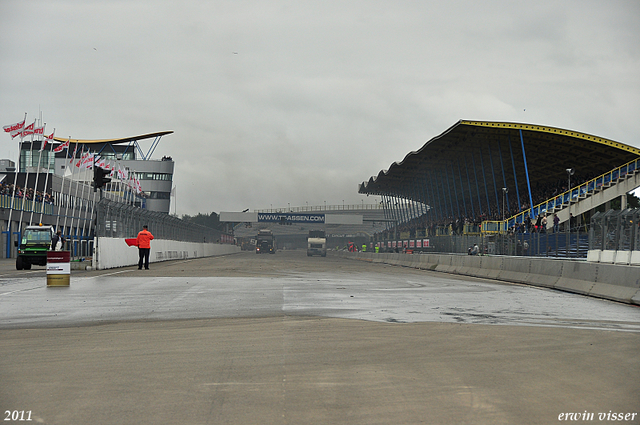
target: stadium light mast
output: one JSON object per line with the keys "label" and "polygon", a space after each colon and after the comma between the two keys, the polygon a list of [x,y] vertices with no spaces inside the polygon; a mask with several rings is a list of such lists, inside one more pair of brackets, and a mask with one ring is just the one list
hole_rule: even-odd
{"label": "stadium light mast", "polygon": [[568,175],[568,189],[570,192],[571,188],[571,177],[575,172],[576,171],[572,168],[567,168],[566,171]]}
{"label": "stadium light mast", "polygon": [[506,200],[506,194],[508,193],[508,189],[507,187],[503,187],[502,189],[503,193],[503,207],[502,211],[503,219],[503,223],[505,220],[505,216],[506,212],[505,208]]}

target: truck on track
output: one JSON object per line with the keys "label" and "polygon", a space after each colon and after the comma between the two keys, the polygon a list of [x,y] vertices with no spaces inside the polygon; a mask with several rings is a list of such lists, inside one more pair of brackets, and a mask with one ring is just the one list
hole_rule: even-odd
{"label": "truck on track", "polygon": [[51,244],[54,233],[52,226],[27,226],[22,236],[20,243],[16,242],[18,249],[18,255],[16,259],[16,269],[20,270],[24,269],[29,270],[33,264],[37,265],[46,266],[47,262],[47,253],[51,248]]}
{"label": "truck on track", "polygon": [[271,230],[260,230],[256,238],[256,254],[264,253],[268,253],[275,254],[275,242],[273,234]]}
{"label": "truck on track", "polygon": [[326,248],[326,238],[324,230],[309,230],[309,233],[307,241],[307,256],[319,255],[326,258],[327,249]]}

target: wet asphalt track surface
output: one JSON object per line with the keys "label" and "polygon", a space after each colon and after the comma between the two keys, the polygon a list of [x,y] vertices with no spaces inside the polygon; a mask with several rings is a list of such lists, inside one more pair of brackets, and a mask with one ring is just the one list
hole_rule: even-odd
{"label": "wet asphalt track surface", "polygon": [[394,424],[407,423],[555,424],[562,412],[637,412],[640,398],[640,308],[546,289],[332,257],[308,257],[301,251],[263,255],[247,253],[222,257],[151,264],[149,272],[132,267],[111,270],[72,272],[70,288],[47,288],[44,268],[17,272],[10,261],[0,261],[0,410],[30,410],[35,423],[59,424],[258,423]]}

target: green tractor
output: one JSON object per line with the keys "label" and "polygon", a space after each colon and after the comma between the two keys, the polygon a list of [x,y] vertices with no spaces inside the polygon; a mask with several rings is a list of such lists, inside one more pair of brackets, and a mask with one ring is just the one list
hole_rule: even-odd
{"label": "green tractor", "polygon": [[41,225],[37,226],[27,226],[23,234],[19,246],[17,240],[15,243],[18,248],[18,255],[16,259],[16,269],[20,270],[24,269],[29,270],[33,264],[44,266],[47,264],[47,253],[51,248],[51,243],[54,232],[52,226],[46,226]]}

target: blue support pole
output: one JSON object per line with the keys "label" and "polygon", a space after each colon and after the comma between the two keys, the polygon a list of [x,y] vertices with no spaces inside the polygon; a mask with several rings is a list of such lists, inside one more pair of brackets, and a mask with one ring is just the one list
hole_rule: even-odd
{"label": "blue support pole", "polygon": [[403,199],[400,193],[398,193],[395,198],[395,204],[398,214],[399,223],[403,223],[405,222],[405,218],[403,210],[403,203],[402,205]]}
{"label": "blue support pole", "polygon": [[461,195],[463,202],[463,204],[465,215],[467,218],[468,214],[466,203],[466,200],[464,194],[464,186],[461,171],[460,163],[458,160],[457,164],[458,164],[459,175],[460,179]]}
{"label": "blue support pole", "polygon": [[[385,205],[385,201],[384,199],[385,195],[383,194],[379,195],[381,196],[383,208],[383,215],[385,220],[387,220],[388,219]],[[385,230],[388,230],[388,223],[389,222],[385,221]]]}
{"label": "blue support pole", "polygon": [[386,196],[385,194],[385,200],[382,202],[385,202],[385,207],[387,211],[388,219],[394,221],[390,227],[393,229],[397,224],[397,220],[394,214],[392,203],[391,195],[387,194]]}
{"label": "blue support pole", "polygon": [[469,174],[467,161],[465,156],[465,167],[467,176],[468,188],[469,188],[470,202],[472,210],[472,219],[475,219],[475,212],[473,204],[472,193],[471,185],[470,180]]}
{"label": "blue support pole", "polygon": [[489,156],[493,182],[494,187],[494,191],[496,199],[496,204],[498,207],[498,214],[501,215],[501,209],[500,202],[498,194],[496,181],[494,168],[492,159],[492,155],[491,151],[490,144],[488,144]]}
{"label": "blue support pole", "polygon": [[402,197],[403,201],[403,207],[405,218],[405,223],[409,223],[411,219],[411,208],[409,196],[408,191],[407,193],[407,188],[404,188]]}
{"label": "blue support pole", "polygon": [[403,188],[403,189],[400,195],[401,195],[401,211],[403,218],[403,223],[407,223],[410,221],[410,217],[408,205],[408,201],[405,188]]}
{"label": "blue support pole", "polygon": [[8,221],[7,230],[2,232],[2,234],[6,234],[7,235],[6,252],[6,258],[11,258],[11,222],[9,222]]}
{"label": "blue support pole", "polygon": [[[391,209],[391,205],[390,196],[385,194],[384,196],[383,194],[383,208],[385,212],[385,218],[388,220],[394,220],[393,214]],[[394,223],[387,222],[387,230],[389,230],[393,227]]]}
{"label": "blue support pole", "polygon": [[423,178],[425,191],[425,199],[427,203],[428,211],[427,209],[428,215],[428,220],[437,220],[434,218],[436,211],[432,191],[432,189],[427,180],[429,174],[425,171]]}
{"label": "blue support pole", "polygon": [[487,185],[486,175],[483,160],[482,150],[479,146],[480,154],[481,168],[483,179],[485,191],[485,193],[487,201],[487,218],[490,219],[491,217],[491,213],[490,202],[489,193]]}
{"label": "blue support pole", "polygon": [[[500,157],[501,169],[503,178],[503,182],[504,188],[507,188],[507,184],[506,180],[505,171],[503,163],[503,159],[502,157],[500,144],[498,141],[499,157]],[[507,205],[506,209],[508,212],[509,200],[508,193],[506,193],[506,205]]]}
{"label": "blue support pole", "polygon": [[401,222],[401,218],[399,213],[398,202],[396,195],[393,195],[391,201],[391,205],[393,212],[394,218],[396,221],[396,228]]}
{"label": "blue support pole", "polygon": [[451,208],[451,215],[453,216],[454,214],[453,199],[449,182],[448,175],[446,168],[445,166],[444,171],[445,171],[445,175],[444,177],[447,183],[447,187],[449,195],[450,204]]}
{"label": "blue support pole", "polygon": [[459,198],[455,181],[455,173],[453,169],[453,164],[452,166],[452,180],[454,187],[454,192],[456,195],[456,204],[457,208],[458,218],[460,218],[461,214],[459,202]]}
{"label": "blue support pole", "polygon": [[[442,198],[444,205],[443,212],[444,210],[445,218],[449,216],[450,213],[449,212],[446,200],[446,196],[444,192],[444,183],[442,186],[442,194],[440,195]],[[438,174],[437,172],[435,173],[436,183],[437,187],[440,188],[440,186],[437,180]]]}
{"label": "blue support pole", "polygon": [[478,180],[477,176],[475,160],[475,157],[472,153],[472,161],[476,188],[479,206],[479,212],[481,216],[483,212],[481,202],[481,198],[479,188]]}
{"label": "blue support pole", "polygon": [[[436,217],[438,217],[441,221],[443,218],[443,214],[442,205],[437,185],[433,183],[433,179],[432,172],[430,172],[429,175],[431,186],[435,192],[434,194],[434,198],[437,202],[437,210]],[[436,203],[435,201],[434,204]]]}
{"label": "blue support pole", "polygon": [[515,165],[512,148],[511,146],[510,135],[508,138],[511,157],[512,165],[514,176],[518,206],[518,212],[521,212],[521,205],[517,180]]}
{"label": "blue support pole", "polygon": [[412,198],[414,214],[414,218],[418,218],[421,215],[419,205],[418,206],[419,193],[417,185],[416,179],[412,180],[412,193],[413,191]]}
{"label": "blue support pole", "polygon": [[532,197],[530,182],[528,171],[528,167],[526,157],[524,144],[522,131],[521,129],[519,130],[521,143],[525,170],[525,174],[527,183],[529,197],[530,205],[529,203],[529,208],[533,208],[533,204]]}

